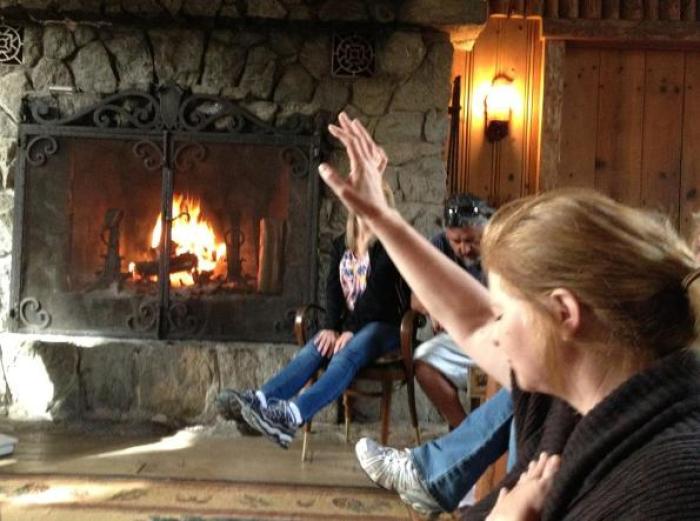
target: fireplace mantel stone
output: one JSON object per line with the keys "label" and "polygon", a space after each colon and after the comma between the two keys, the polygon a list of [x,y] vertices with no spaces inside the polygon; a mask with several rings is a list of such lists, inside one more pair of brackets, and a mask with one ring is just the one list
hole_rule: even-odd
{"label": "fireplace mantel stone", "polygon": [[52,20],[67,18],[76,21],[127,22],[132,21],[174,23],[190,22],[194,19],[227,21],[244,19],[251,20],[302,21],[317,22],[367,22],[385,24],[401,23],[435,27],[444,26],[479,25],[485,23],[487,8],[484,0],[329,0],[320,2],[315,0],[171,0],[164,1],[148,0],[1,0],[0,5],[0,15],[7,21],[27,19]]}

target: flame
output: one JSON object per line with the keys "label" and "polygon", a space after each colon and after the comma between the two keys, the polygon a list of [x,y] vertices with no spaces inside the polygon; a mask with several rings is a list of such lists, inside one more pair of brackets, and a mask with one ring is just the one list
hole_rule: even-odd
{"label": "flame", "polygon": [[[189,273],[182,272],[170,275],[171,285],[194,285],[193,272],[212,272],[219,271],[226,256],[226,247],[225,243],[217,241],[212,225],[202,217],[200,199],[175,194],[173,198],[172,209],[173,220],[171,230],[171,239],[175,248],[174,255],[180,255],[186,253],[195,254],[198,260],[198,266]],[[161,224],[162,215],[159,213],[152,233],[151,248],[158,248],[161,240],[162,229]]]}

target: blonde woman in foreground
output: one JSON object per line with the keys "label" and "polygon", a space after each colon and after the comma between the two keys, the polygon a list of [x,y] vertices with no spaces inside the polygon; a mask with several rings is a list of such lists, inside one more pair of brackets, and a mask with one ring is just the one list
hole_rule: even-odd
{"label": "blonde woman in foreground", "polygon": [[348,208],[365,219],[421,302],[476,363],[513,393],[519,461],[495,493],[462,514],[465,520],[514,521],[700,520],[700,364],[690,346],[694,342],[700,271],[691,251],[668,224],[594,192],[584,190],[552,192],[515,201],[498,210],[487,227],[482,244],[483,263],[489,273],[489,291],[439,253],[387,204],[381,190],[384,151],[376,145],[360,122],[341,114],[338,125],[328,129],[347,149],[351,171],[346,179],[325,163],[319,169],[324,180]]}

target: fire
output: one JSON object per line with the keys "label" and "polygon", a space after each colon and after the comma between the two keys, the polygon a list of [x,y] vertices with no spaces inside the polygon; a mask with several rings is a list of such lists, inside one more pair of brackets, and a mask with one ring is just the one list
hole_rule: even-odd
{"label": "fire", "polygon": [[[173,198],[172,211],[173,220],[171,230],[171,237],[174,248],[174,255],[191,254],[196,255],[198,265],[189,272],[181,272],[170,275],[171,285],[194,285],[193,273],[199,273],[208,272],[212,275],[222,270],[226,255],[226,247],[225,243],[217,241],[212,225],[201,216],[201,205],[199,199],[176,194]],[[159,213],[152,233],[151,248],[158,249],[161,239],[161,217]]]}

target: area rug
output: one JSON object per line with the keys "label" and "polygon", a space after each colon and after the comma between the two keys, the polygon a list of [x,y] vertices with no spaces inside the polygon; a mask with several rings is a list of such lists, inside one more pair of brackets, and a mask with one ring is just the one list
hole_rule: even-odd
{"label": "area rug", "polygon": [[0,520],[5,521],[241,521],[266,520],[349,520],[385,521],[411,519],[407,509],[394,495],[379,489],[356,487],[331,487],[296,485],[283,485],[162,479],[125,479],[101,476],[52,476],[14,475],[0,475]]}

